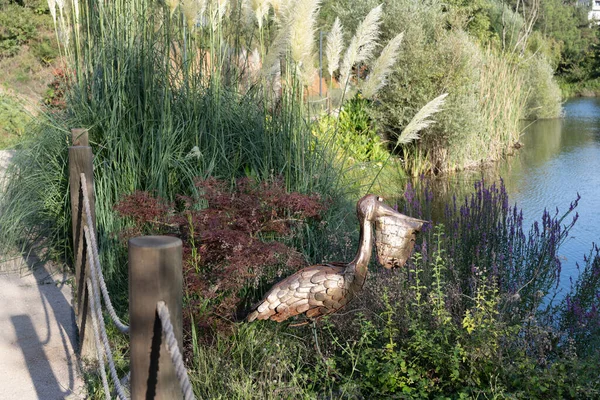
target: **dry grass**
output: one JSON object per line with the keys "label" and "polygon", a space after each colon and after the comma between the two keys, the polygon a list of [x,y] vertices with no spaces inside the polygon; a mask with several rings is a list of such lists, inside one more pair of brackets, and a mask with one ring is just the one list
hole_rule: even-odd
{"label": "dry grass", "polygon": [[27,111],[36,114],[38,105],[52,79],[52,73],[53,65],[44,66],[39,61],[32,53],[29,46],[22,46],[21,51],[15,56],[10,58],[0,59],[0,69],[2,73],[0,76],[0,93],[6,93],[17,97],[25,102]]}
{"label": "dry grass", "polygon": [[[0,102],[8,101],[3,105],[10,108],[2,111],[3,104],[0,104],[0,149],[10,147],[20,141],[24,132],[25,124],[31,117],[39,114],[42,101],[49,84],[53,78],[53,65],[42,65],[38,59],[34,56],[29,46],[22,46],[21,51],[14,57],[0,59],[0,97]],[[18,109],[10,109],[16,107]]]}

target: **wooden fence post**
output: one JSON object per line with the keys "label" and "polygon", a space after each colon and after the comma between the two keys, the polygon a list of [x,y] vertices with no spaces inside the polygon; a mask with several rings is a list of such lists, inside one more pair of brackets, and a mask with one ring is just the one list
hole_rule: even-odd
{"label": "wooden fence post", "polygon": [[179,238],[164,236],[146,236],[129,239],[129,263],[130,363],[131,379],[131,400],[148,399],[182,399],[182,391],[165,344],[161,323],[157,313],[157,301],[164,301],[169,309],[175,336],[182,350],[182,242]]}
{"label": "wooden fence post", "polygon": [[89,146],[88,130],[84,128],[73,128],[72,130],[71,128],[72,140],[72,146]]}
{"label": "wooden fence post", "polygon": [[82,358],[93,360],[97,359],[93,335],[93,330],[90,305],[86,281],[89,276],[90,261],[87,256],[87,244],[84,238],[84,229],[87,219],[83,202],[83,194],[80,182],[80,174],[84,173],[86,177],[88,198],[90,203],[92,221],[94,226],[88,228],[95,233],[95,204],[92,149],[88,146],[71,146],[69,150],[69,177],[72,218],[72,229],[75,258],[76,283],[77,291],[75,310],[77,314],[77,320],[79,336],[79,353]]}

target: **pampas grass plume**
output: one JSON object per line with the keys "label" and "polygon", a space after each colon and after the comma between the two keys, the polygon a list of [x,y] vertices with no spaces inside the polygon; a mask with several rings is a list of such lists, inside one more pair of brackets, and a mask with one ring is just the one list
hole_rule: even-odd
{"label": "pampas grass plume", "polygon": [[181,5],[182,12],[184,16],[185,21],[189,29],[192,30],[194,29],[196,22],[199,16],[203,14],[205,10],[206,4],[205,0],[182,0]]}
{"label": "pampas grass plume", "polygon": [[380,20],[382,11],[382,4],[371,10],[359,25],[348,47],[340,68],[341,79],[340,84],[346,89],[348,84],[351,71],[353,66],[357,63],[368,60],[371,56],[377,44],[379,33]]}
{"label": "pampas grass plume", "polygon": [[298,0],[293,7],[288,11],[291,15],[289,26],[289,33],[291,56],[294,62],[299,63],[305,60],[312,55],[313,51],[316,17],[320,0]]}
{"label": "pampas grass plume", "polygon": [[56,24],[56,0],[48,0],[48,3],[49,9],[54,21],[55,26]]}
{"label": "pampas grass plume", "polygon": [[314,73],[313,56],[314,41],[316,18],[320,3],[320,0],[299,0],[287,11],[290,15],[289,29],[290,51],[292,59],[300,69],[300,77],[305,82],[310,79]]}
{"label": "pampas grass plume", "polygon": [[211,24],[214,32],[220,24],[223,18],[226,13],[228,4],[228,0],[216,0],[213,5],[214,9],[212,9],[211,14]]}
{"label": "pampas grass plume", "polygon": [[419,133],[422,130],[428,127],[435,122],[429,118],[441,110],[442,105],[443,105],[448,94],[445,93],[434,99],[421,108],[404,129],[398,138],[396,146],[409,143],[420,138]]}
{"label": "pampas grass plume", "polygon": [[259,29],[262,29],[263,25],[263,21],[267,16],[271,2],[270,0],[250,0],[249,6],[253,13],[258,23]]}
{"label": "pampas grass plume", "polygon": [[165,0],[165,4],[166,4],[170,11],[170,16],[174,16],[173,15],[176,9],[179,5],[179,0]]}
{"label": "pampas grass plume", "polygon": [[382,5],[379,5],[371,10],[357,29],[355,35],[358,51],[355,63],[367,60],[372,56],[373,52],[377,45],[377,40],[380,32],[379,28],[381,21]]}
{"label": "pampas grass plume", "polygon": [[290,4],[291,3],[295,4],[295,0],[270,0],[270,2],[274,12],[274,20],[279,23],[282,19],[285,12]]}
{"label": "pampas grass plume", "polygon": [[264,77],[271,77],[280,73],[280,58],[286,51],[289,44],[289,30],[285,29],[279,29],[275,38],[270,45],[267,53],[264,57],[264,60],[262,64],[261,72]]}
{"label": "pampas grass plume", "polygon": [[340,58],[343,48],[343,27],[338,17],[336,19],[326,40],[326,47],[325,52],[328,65],[328,70],[329,74],[333,79],[333,75],[339,67]]}
{"label": "pampas grass plume", "polygon": [[362,88],[362,93],[364,97],[369,99],[373,98],[378,91],[385,85],[387,77],[396,61],[399,49],[403,39],[404,33],[401,33],[389,41],[382,51],[380,55],[373,65],[367,81],[365,83]]}

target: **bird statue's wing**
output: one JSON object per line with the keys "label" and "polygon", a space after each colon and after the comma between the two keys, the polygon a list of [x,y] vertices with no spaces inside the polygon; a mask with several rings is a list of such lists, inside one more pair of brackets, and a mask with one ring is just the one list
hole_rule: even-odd
{"label": "bird statue's wing", "polygon": [[305,313],[310,318],[316,318],[335,311],[346,305],[349,300],[348,291],[344,284],[344,266],[333,264],[324,264],[305,268],[286,278],[272,287],[262,300],[248,316],[248,321],[269,319],[280,322],[299,314]]}

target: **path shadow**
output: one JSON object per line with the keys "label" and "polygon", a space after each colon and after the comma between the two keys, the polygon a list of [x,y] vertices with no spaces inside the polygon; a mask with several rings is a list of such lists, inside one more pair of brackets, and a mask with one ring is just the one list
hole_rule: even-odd
{"label": "path shadow", "polygon": [[[19,315],[11,318],[33,383],[40,399],[63,399],[78,390],[76,386],[76,378],[79,374],[77,354],[78,347],[76,321],[72,304],[65,296],[62,290],[72,278],[64,267],[56,268],[53,263],[39,258],[33,252],[22,256],[35,280],[44,312],[45,324],[45,329],[41,329],[38,322],[38,333],[35,329],[29,316],[25,315]],[[56,334],[60,335],[61,350],[53,349],[52,354],[60,354],[61,359],[65,359],[66,364],[64,368],[68,374],[68,381],[59,382],[53,372],[48,357],[53,356],[45,351],[50,343],[57,340]]]}
{"label": "path shadow", "polygon": [[51,340],[50,317],[49,306],[52,310],[52,314],[54,317],[54,322],[60,327],[59,331],[66,351],[68,342],[73,350],[77,351],[78,347],[76,332],[76,321],[72,303],[67,300],[62,291],[63,287],[69,282],[71,278],[65,268],[55,269],[50,262],[41,260],[34,254],[29,254],[25,259],[30,270],[35,277],[46,317],[47,336],[42,344],[46,344]]}
{"label": "path shadow", "polygon": [[44,351],[44,344],[38,337],[30,317],[27,315],[16,315],[11,317],[11,321],[15,330],[18,344],[22,352],[25,363],[39,399],[63,399],[73,392],[70,390],[64,391],[61,387],[52,369],[49,361]]}

